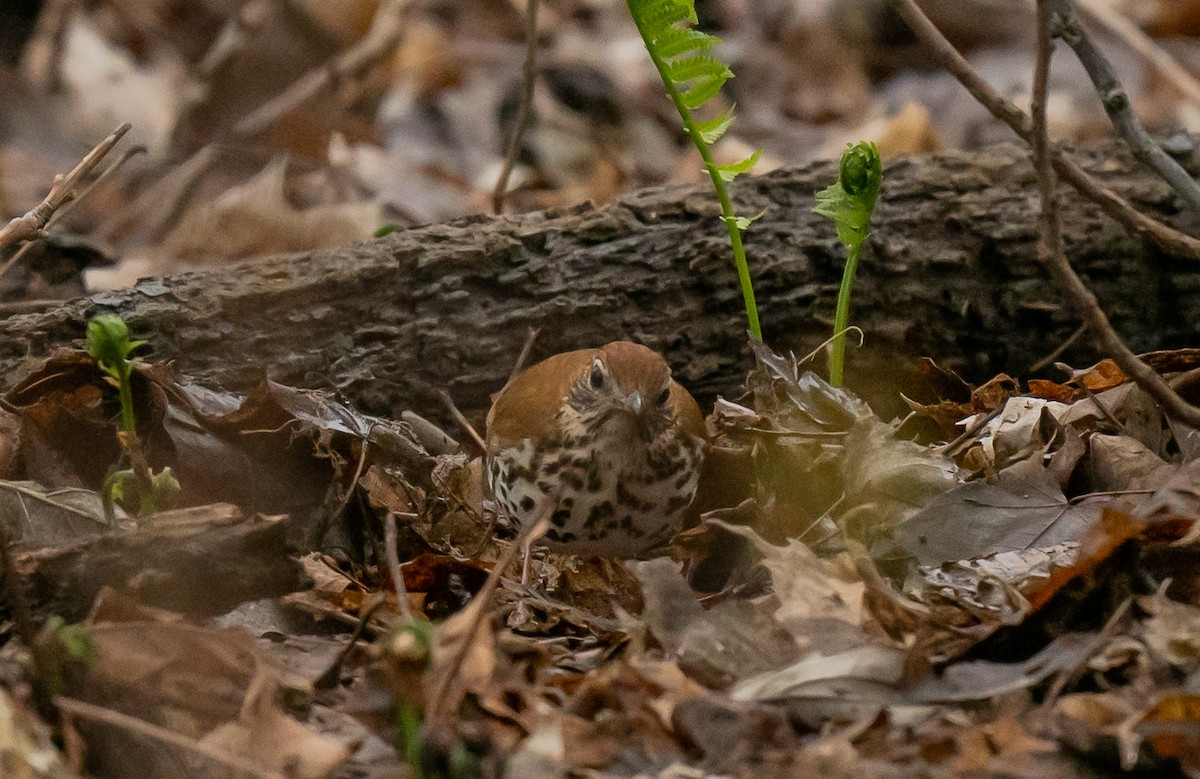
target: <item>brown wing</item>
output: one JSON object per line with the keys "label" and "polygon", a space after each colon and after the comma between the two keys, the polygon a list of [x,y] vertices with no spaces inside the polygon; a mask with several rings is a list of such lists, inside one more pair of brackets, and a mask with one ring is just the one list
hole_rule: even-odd
{"label": "brown wing", "polygon": [[692,434],[700,437],[707,441],[708,437],[703,415],[698,404],[688,391],[673,379],[670,384],[671,402],[680,426]]}
{"label": "brown wing", "polygon": [[489,452],[495,452],[513,445],[524,439],[543,435],[552,424],[571,385],[589,367],[598,350],[586,349],[556,355],[534,365],[518,374],[498,393],[488,414],[486,444]]}

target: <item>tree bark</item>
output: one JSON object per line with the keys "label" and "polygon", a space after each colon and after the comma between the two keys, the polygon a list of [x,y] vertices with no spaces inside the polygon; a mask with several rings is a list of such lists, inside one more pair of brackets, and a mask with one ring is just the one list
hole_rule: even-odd
{"label": "tree bark", "polygon": [[[737,394],[750,363],[739,288],[713,196],[706,188],[672,187],[636,192],[608,204],[498,218],[477,217],[417,228],[344,249],[283,256],[141,283],[131,290],[100,294],[0,321],[0,367],[10,387],[24,362],[83,337],[86,318],[101,311],[117,311],[153,346],[152,358],[174,360],[177,371],[202,383],[239,391],[264,373],[295,386],[337,388],[363,411],[389,416],[405,408],[444,419],[436,392],[446,388],[465,412],[478,416],[507,376],[531,326],[540,330],[534,357],[628,337],[663,350],[680,380],[703,400]],[[903,409],[898,393],[921,393],[914,357],[926,355],[976,381],[1003,370],[1027,378],[1031,365],[1063,343],[1080,324],[1035,259],[1036,187],[1026,149],[1005,145],[974,153],[902,158],[887,165],[878,210],[855,284],[851,321],[865,331],[866,345],[848,353],[847,383],[887,413]],[[808,353],[829,337],[844,255],[831,223],[811,213],[814,192],[834,181],[835,166],[826,163],[737,180],[733,190],[740,214],[766,211],[745,236],[767,341],[774,349]],[[1064,187],[1064,224],[1069,255],[1135,351],[1194,344],[1200,313],[1200,263],[1156,253]],[[1074,154],[1085,168],[1151,215],[1176,222],[1178,203],[1164,184],[1140,168],[1118,144],[1105,142]],[[1100,357],[1084,336],[1060,358],[1082,366]]]}

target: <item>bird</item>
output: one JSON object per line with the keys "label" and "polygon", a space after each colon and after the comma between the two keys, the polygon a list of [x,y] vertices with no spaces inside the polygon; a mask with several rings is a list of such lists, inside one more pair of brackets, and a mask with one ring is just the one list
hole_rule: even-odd
{"label": "bird", "polygon": [[487,418],[484,469],[486,486],[501,511],[518,527],[548,514],[549,528],[537,542],[553,551],[584,556],[630,559],[661,550],[676,532],[696,492],[707,443],[705,421],[695,398],[673,378],[664,357],[650,348],[627,341],[616,341],[603,346],[557,354],[516,374],[495,397]]}

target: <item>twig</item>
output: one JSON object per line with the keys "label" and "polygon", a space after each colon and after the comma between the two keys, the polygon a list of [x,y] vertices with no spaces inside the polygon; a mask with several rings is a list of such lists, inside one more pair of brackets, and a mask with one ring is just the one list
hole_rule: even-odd
{"label": "twig", "polygon": [[214,92],[213,79],[218,70],[248,48],[256,33],[267,20],[275,3],[271,0],[251,0],[230,16],[212,44],[192,70],[188,80],[182,105],[178,111],[170,135],[170,147],[178,149],[181,144],[183,130],[191,128],[198,112],[210,103]]}
{"label": "twig", "polygon": [[449,411],[454,418],[464,429],[481,451],[486,451],[487,447],[483,439],[457,407],[449,394],[444,391],[440,391],[440,396]]}
{"label": "twig", "polygon": [[54,699],[54,703],[62,712],[92,721],[99,722],[165,743],[202,757],[237,772],[263,779],[286,779],[284,774],[269,770],[236,756],[224,752],[204,743],[151,723],[119,712],[74,699],[59,696]]}
{"label": "twig", "polygon": [[1082,337],[1087,331],[1087,324],[1085,323],[1077,327],[1075,331],[1047,355],[1030,366],[1029,371],[1036,372],[1055,362],[1061,355]]}
{"label": "twig", "polygon": [[171,223],[193,191],[193,186],[219,159],[218,149],[224,144],[247,140],[268,127],[282,115],[297,108],[329,85],[362,72],[389,55],[400,41],[407,0],[387,0],[376,12],[371,28],[360,41],[320,67],[313,69],[239,121],[220,138],[203,146],[182,163],[175,166],[100,231],[100,235],[111,239],[136,223],[142,234],[157,234]]}
{"label": "twig", "polygon": [[34,28],[21,56],[21,70],[26,79],[44,93],[53,94],[60,92],[62,87],[61,68],[67,28],[76,9],[76,0],[50,0],[42,4]]}
{"label": "twig", "polygon": [[[1124,198],[1099,183],[1057,148],[1050,148],[1047,153],[1055,170],[1062,180],[1099,206],[1106,214],[1138,236],[1149,240],[1168,254],[1200,261],[1200,240],[1167,226],[1138,211]],[[950,43],[912,0],[888,0],[894,9],[928,48],[939,63],[949,72],[995,117],[1006,124],[1027,143],[1032,143],[1032,123],[1029,117],[1014,104],[997,93]]]}
{"label": "twig", "polygon": [[[398,602],[398,607],[404,621],[410,621],[413,615],[408,603],[407,593],[397,549],[398,537],[397,518],[394,512],[388,511],[385,518],[385,558],[387,563],[389,574],[392,579]],[[413,517],[417,515],[406,515]]]}
{"label": "twig", "polygon": [[492,199],[493,212],[497,215],[502,213],[509,180],[519,152],[522,138],[527,127],[532,110],[537,69],[537,50],[538,46],[537,19],[539,0],[526,0],[525,31],[526,53],[523,67],[522,90],[517,112],[507,146],[503,164],[494,189]]}
{"label": "twig", "polygon": [[27,241],[42,237],[42,232],[55,212],[73,197],[77,186],[85,179],[104,157],[120,140],[131,127],[130,123],[124,123],[97,145],[65,176],[57,176],[46,198],[37,206],[22,216],[12,219],[0,232],[0,248],[23,241]]}
{"label": "twig", "polygon": [[[546,501],[543,509],[535,520],[523,524],[517,536],[494,565],[482,587],[461,614],[470,621],[458,647],[437,680],[433,695],[429,698],[430,704],[427,719],[434,720],[443,711],[451,710],[458,705],[456,700],[453,707],[447,697],[451,680],[457,677],[471,645],[483,621],[488,601],[497,588],[502,574],[514,560],[517,552],[528,547],[550,527],[549,518],[557,503],[553,501]],[[466,614],[473,608],[473,613]]]}
{"label": "twig", "polygon": [[505,386],[506,386],[525,368],[540,330],[531,327],[527,333],[527,337],[510,373]]}
{"label": "twig", "polygon": [[60,222],[64,219],[93,191],[136,155],[147,153],[147,146],[137,145],[127,150],[116,160],[102,171],[78,193],[78,195],[65,204],[51,219],[49,223]]}
{"label": "twig", "polygon": [[1042,201],[1037,250],[1039,261],[1043,263],[1063,293],[1082,316],[1094,338],[1115,363],[1160,405],[1166,415],[1194,427],[1200,427],[1200,410],[1184,401],[1155,371],[1139,359],[1123,342],[1100,307],[1097,300],[1071,266],[1066,254],[1062,235],[1054,172],[1052,168],[1046,124],[1046,97],[1050,57],[1052,48],[1051,29],[1051,0],[1038,0],[1038,43],[1031,108],[1033,121],[1031,145],[1035,170]]}
{"label": "twig", "polygon": [[[1079,381],[1077,385],[1079,389],[1096,407],[1101,416],[1112,425],[1116,430],[1125,435],[1132,437],[1126,427],[1101,400],[1097,394],[1083,381]],[[1063,363],[1055,363],[1055,367],[1069,375],[1073,374],[1071,367]]]}
{"label": "twig", "polygon": [[1130,97],[1117,78],[1108,60],[1090,39],[1074,12],[1070,0],[1050,0],[1047,23],[1052,25],[1050,32],[1070,46],[1089,75],[1114,128],[1131,149],[1136,158],[1166,181],[1181,198],[1194,215],[1200,216],[1200,185],[1170,156],[1150,136],[1132,109]]}
{"label": "twig", "polygon": [[281,116],[298,107],[326,88],[344,79],[361,73],[389,55],[399,43],[403,32],[403,16],[407,6],[406,0],[387,0],[376,13],[370,28],[364,38],[328,63],[305,74],[282,92],[264,103],[256,110],[239,121],[232,129],[233,135],[244,138],[256,135]]}
{"label": "twig", "polygon": [[1084,15],[1130,47],[1134,51],[1141,56],[1195,106],[1200,108],[1200,81],[1180,65],[1178,61],[1152,38],[1109,4],[1095,0],[1080,0],[1079,9]]}
{"label": "twig", "polygon": [[362,612],[356,625],[348,641],[340,650],[328,667],[313,683],[315,689],[329,689],[335,686],[339,680],[342,668],[356,644],[364,635],[372,618],[387,601],[383,596],[377,596],[374,601],[370,602]]}

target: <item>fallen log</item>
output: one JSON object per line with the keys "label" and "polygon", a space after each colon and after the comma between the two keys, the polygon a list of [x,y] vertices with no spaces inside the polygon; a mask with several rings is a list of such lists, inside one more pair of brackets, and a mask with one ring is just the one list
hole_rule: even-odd
{"label": "fallen log", "polygon": [[[508,374],[530,327],[541,330],[534,356],[620,338],[638,339],[664,351],[680,379],[704,400],[737,393],[750,362],[739,290],[713,196],[704,188],[674,187],[637,191],[607,204],[495,218],[480,216],[398,232],[385,238],[337,250],[288,255],[141,282],[131,290],[102,293],[0,321],[0,369],[9,388],[23,365],[83,336],[86,318],[101,311],[116,311],[182,374],[204,383],[238,391],[254,384],[263,373],[287,385],[340,389],[361,410],[389,416],[407,408],[442,418],[437,392],[446,388],[467,413],[478,416]],[[1031,366],[1068,339],[1080,324],[1035,259],[1036,188],[1026,149],[1005,144],[978,152],[901,158],[887,165],[880,204],[855,286],[852,321],[865,331],[865,347],[850,350],[847,383],[887,412],[900,409],[899,394],[921,392],[913,358],[925,354],[977,381],[1003,370],[1027,377]],[[767,210],[746,237],[767,342],[775,348],[807,353],[828,338],[844,255],[830,223],[811,213],[814,192],[833,181],[834,165],[826,163],[740,179],[733,190],[740,214]],[[1135,351],[1194,344],[1200,313],[1200,262],[1161,255],[1064,187],[1064,225],[1070,257]],[[1166,186],[1139,167],[1118,143],[1101,143],[1073,153],[1087,170],[1148,213],[1175,223],[1179,206]],[[1083,366],[1099,357],[1085,335],[1060,358]]]}

